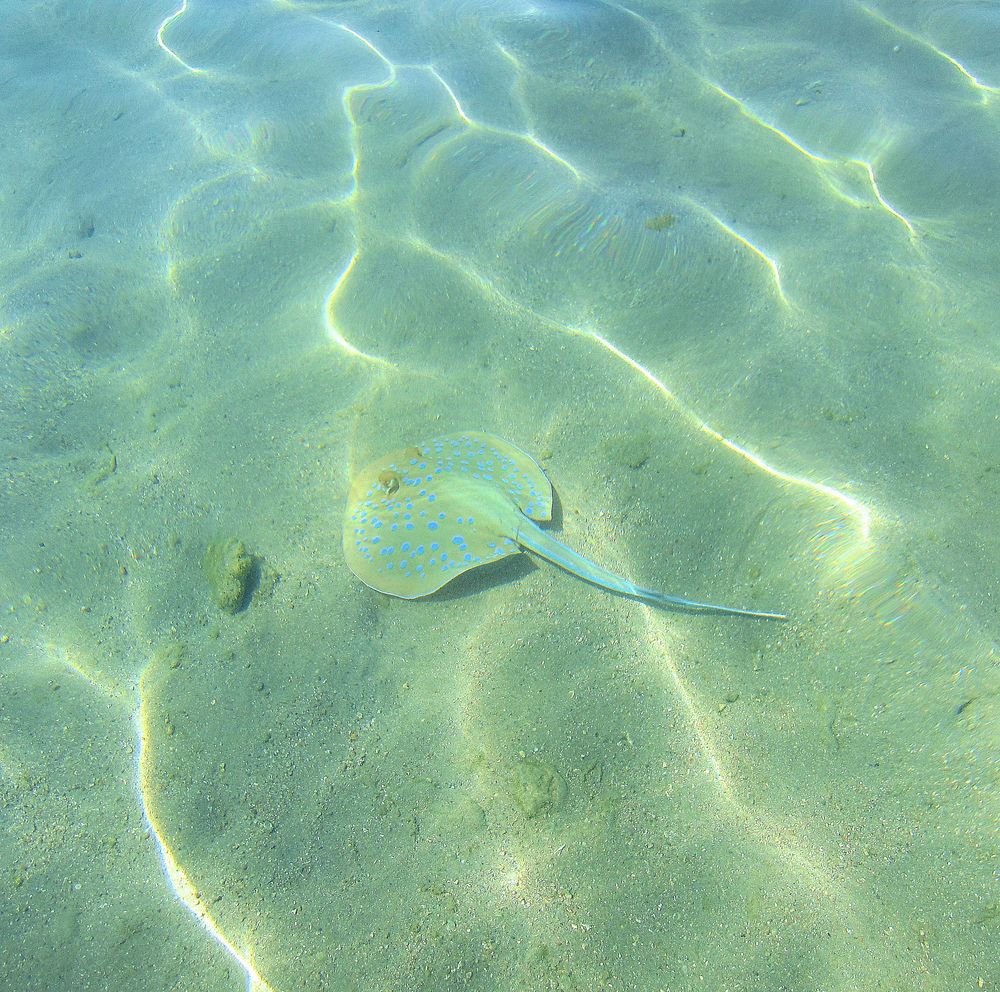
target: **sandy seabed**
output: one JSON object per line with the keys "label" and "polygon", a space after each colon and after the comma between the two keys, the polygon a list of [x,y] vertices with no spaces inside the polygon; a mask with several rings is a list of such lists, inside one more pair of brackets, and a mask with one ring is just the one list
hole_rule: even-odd
{"label": "sandy seabed", "polygon": [[[1000,13],[990,4],[711,2],[169,3],[7,3],[0,49],[0,541],[1,985],[16,990],[546,990],[914,992],[991,989],[1000,981],[997,602],[1000,590],[999,332]],[[692,598],[790,614],[785,623],[659,610],[607,594],[524,554],[466,573],[426,600],[393,600],[358,583],[341,554],[341,522],[353,472],[380,455],[465,429],[504,437],[536,458],[557,491],[553,534],[641,585]]]}

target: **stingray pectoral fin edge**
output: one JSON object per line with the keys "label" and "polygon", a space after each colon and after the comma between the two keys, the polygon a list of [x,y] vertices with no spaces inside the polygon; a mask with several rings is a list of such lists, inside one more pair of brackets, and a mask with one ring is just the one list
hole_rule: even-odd
{"label": "stingray pectoral fin edge", "polygon": [[519,523],[516,538],[519,545],[576,576],[596,586],[658,606],[683,608],[689,610],[776,620],[788,620],[787,614],[749,610],[690,600],[642,587],[586,558],[560,542],[525,517]]}

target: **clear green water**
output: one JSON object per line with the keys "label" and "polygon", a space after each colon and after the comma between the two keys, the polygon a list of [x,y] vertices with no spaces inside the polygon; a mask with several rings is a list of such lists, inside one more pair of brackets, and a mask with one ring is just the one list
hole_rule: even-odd
{"label": "clear green water", "polygon": [[[977,990],[1000,982],[998,622],[1000,439],[998,412],[1000,17],[994,4],[599,3],[595,2],[142,4],[8,3],[0,46],[0,608],[0,981],[8,989],[284,990]],[[643,585],[686,597],[790,613],[788,624],[667,612],[609,596],[526,556],[472,571],[427,600],[395,601],[359,584],[341,558],[341,518],[352,471],[382,453],[463,428],[504,436],[540,460],[560,496],[555,532],[572,547]],[[253,558],[245,604],[210,584],[203,560],[213,544],[217,580],[239,541]]]}

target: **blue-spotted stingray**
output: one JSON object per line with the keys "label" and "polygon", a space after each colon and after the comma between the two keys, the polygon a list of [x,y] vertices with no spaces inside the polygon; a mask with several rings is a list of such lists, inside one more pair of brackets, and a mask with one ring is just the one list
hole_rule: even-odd
{"label": "blue-spotted stingray", "polygon": [[529,455],[510,443],[488,434],[468,432],[437,437],[419,445],[388,454],[370,464],[353,480],[344,520],[343,547],[349,568],[364,584],[386,594],[410,600],[431,594],[465,571],[528,550],[595,586],[655,605],[771,619],[786,619],[784,614],[746,610],[685,599],[639,586],[571,550],[534,523],[551,519],[552,489],[544,472]]}

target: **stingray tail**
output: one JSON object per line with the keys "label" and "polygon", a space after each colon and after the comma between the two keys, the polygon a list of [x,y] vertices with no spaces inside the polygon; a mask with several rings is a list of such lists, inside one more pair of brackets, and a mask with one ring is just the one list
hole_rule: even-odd
{"label": "stingray tail", "polygon": [[692,610],[770,619],[787,619],[785,614],[747,610],[690,600],[641,587],[580,555],[545,532],[525,517],[520,523],[516,538],[519,545],[582,579],[602,588],[656,605],[681,607]]}

